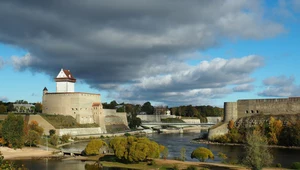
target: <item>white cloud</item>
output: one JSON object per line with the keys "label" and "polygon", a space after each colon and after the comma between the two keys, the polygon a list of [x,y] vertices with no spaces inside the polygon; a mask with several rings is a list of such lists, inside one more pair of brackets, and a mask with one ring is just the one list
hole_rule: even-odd
{"label": "white cloud", "polygon": [[299,96],[300,94],[300,85],[295,84],[295,80],[293,76],[289,77],[283,76],[279,76],[275,77],[270,77],[264,80],[263,82],[266,87],[263,91],[259,93],[260,96],[273,97],[284,97]]}
{"label": "white cloud", "polygon": [[11,59],[13,65],[16,70],[20,70],[23,69],[24,65],[25,67],[25,68],[34,62],[33,60],[35,59],[30,55],[32,54],[28,53],[27,54],[21,57],[16,56],[12,56]]}
{"label": "white cloud", "polygon": [[233,91],[236,92],[248,92],[253,90],[254,88],[254,86],[250,84],[241,84],[243,85],[239,85],[233,88]]}
{"label": "white cloud", "polygon": [[0,57],[0,69],[3,68],[3,67],[5,63],[1,56]]}
{"label": "white cloud", "polygon": [[8,98],[6,96],[0,96],[0,101],[6,101],[4,102],[8,101]]}

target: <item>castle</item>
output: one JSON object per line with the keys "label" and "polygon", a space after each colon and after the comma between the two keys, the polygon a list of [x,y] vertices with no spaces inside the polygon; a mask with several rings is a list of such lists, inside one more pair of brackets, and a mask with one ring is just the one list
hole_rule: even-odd
{"label": "castle", "polygon": [[61,70],[55,79],[56,83],[56,92],[49,93],[47,88],[45,87],[43,91],[43,97],[42,101],[43,109],[43,113],[51,114],[64,115],[68,115],[74,117],[78,123],[83,124],[95,123],[99,125],[101,129],[101,133],[107,133],[110,131],[107,129],[111,129],[115,126],[121,126],[126,129],[128,129],[127,117],[125,112],[118,112],[114,109],[103,109],[100,98],[100,94],[87,93],[83,92],[75,92],[75,84],[76,80],[71,73],[70,70],[61,69]]}
{"label": "castle", "polygon": [[270,115],[293,114],[300,114],[300,97],[290,97],[288,98],[263,99],[236,100],[238,101],[236,102],[225,102],[224,105],[224,115],[223,124],[215,128],[209,130],[209,134],[208,138],[211,139],[215,136],[226,134],[228,131],[227,126],[228,122],[232,120],[235,121],[239,118],[245,117],[257,114]]}

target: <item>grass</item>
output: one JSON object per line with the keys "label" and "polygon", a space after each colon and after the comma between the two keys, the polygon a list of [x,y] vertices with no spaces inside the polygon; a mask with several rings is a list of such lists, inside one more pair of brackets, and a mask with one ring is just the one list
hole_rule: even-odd
{"label": "grass", "polygon": [[84,128],[95,127],[99,127],[99,125],[95,124],[80,124],[76,122],[75,118],[71,117],[73,116],[56,115],[41,114],[41,116],[57,129],[62,128]]}
{"label": "grass", "polygon": [[184,123],[184,121],[180,119],[176,118],[168,118],[160,120],[164,123]]}

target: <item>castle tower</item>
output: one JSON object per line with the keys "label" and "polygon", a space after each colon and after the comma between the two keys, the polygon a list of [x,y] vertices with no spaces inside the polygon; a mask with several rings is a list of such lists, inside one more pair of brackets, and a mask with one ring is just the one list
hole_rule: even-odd
{"label": "castle tower", "polygon": [[61,69],[61,70],[55,79],[56,83],[56,92],[74,92],[74,85],[76,81],[76,80],[72,75],[70,71],[71,70],[67,70]]}

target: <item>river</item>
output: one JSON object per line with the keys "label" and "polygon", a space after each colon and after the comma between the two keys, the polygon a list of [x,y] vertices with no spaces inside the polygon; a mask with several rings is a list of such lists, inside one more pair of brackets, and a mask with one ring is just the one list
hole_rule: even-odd
{"label": "river", "polygon": [[[198,147],[204,146],[208,148],[216,155],[220,152],[225,153],[229,159],[227,160],[233,162],[237,161],[244,153],[244,148],[241,146],[217,145],[210,144],[192,143],[190,141],[195,138],[199,138],[199,134],[195,133],[188,133],[186,134],[151,134],[147,137],[163,145],[168,147],[169,153],[168,159],[172,159],[176,157],[180,157],[180,150],[183,146],[186,150],[186,155],[187,161],[198,161],[195,159],[191,159],[190,156],[191,152]],[[21,160],[16,162],[18,164],[24,164],[27,168],[31,169],[50,169],[48,170],[61,169],[84,170],[86,162],[76,161],[71,161],[49,160]],[[284,167],[288,167],[294,162],[300,162],[300,149],[276,148],[270,148],[274,158],[274,164],[279,163]],[[80,143],[76,143],[71,145],[65,146],[61,149],[67,150],[74,151],[81,151],[86,147],[87,142]],[[214,160],[207,160],[210,162],[221,162],[221,160],[216,156]]]}

